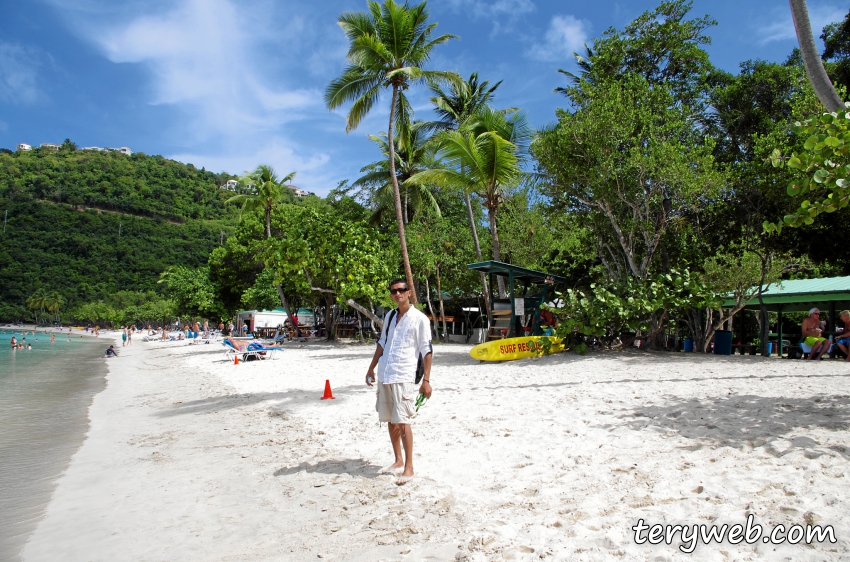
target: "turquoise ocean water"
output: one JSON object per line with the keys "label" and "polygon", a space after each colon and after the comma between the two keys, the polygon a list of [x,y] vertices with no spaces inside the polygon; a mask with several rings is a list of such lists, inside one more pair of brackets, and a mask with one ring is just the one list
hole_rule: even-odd
{"label": "turquoise ocean water", "polygon": [[[105,387],[106,365],[102,355],[111,340],[72,337],[69,343],[67,331],[50,344],[50,333],[24,334],[0,327],[0,562],[19,560],[21,549],[43,515],[58,480],[83,441],[89,425],[87,412],[94,396]],[[10,340],[13,335],[20,341],[24,336],[33,349],[11,351]]]}

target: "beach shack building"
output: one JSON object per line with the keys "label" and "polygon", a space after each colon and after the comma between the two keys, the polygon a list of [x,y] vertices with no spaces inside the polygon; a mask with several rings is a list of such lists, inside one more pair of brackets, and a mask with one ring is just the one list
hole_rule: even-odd
{"label": "beach shack building", "polygon": [[[249,333],[262,328],[274,328],[285,323],[289,318],[285,310],[281,307],[270,310],[252,310],[242,311],[237,314],[236,327],[241,330],[247,325]],[[298,319],[299,325],[313,325],[313,313],[310,309],[302,308],[295,312]]]}
{"label": "beach shack building", "polygon": [[242,311],[237,314],[236,326],[241,331],[245,325],[250,333],[256,329],[267,327],[276,327],[285,323],[288,318],[288,316],[283,308],[278,308],[269,311],[265,310],[252,310]]}
{"label": "beach shack building", "polygon": [[[509,338],[527,335],[542,335],[541,322],[541,304],[550,302],[554,295],[554,285],[567,282],[564,277],[497,261],[488,261],[466,265],[468,269],[483,272],[489,276],[490,305],[489,317],[490,321],[486,339],[496,339]],[[493,292],[498,276],[506,280],[506,298],[501,298]]]}
{"label": "beach shack building", "polygon": [[[806,312],[812,308],[817,308],[822,312],[828,313],[824,337],[837,335],[836,327],[837,313],[844,309],[850,309],[850,276],[841,277],[789,280],[782,281],[768,285],[762,292],[762,301],[766,312],[776,312],[778,317],[776,331],[769,334],[775,352],[780,354],[798,347],[797,344],[801,338],[801,328],[798,323],[789,333],[783,329],[783,315],[795,312]],[[750,311],[761,315],[761,308],[758,297],[753,297],[741,311]],[[739,340],[744,341],[743,322],[739,322],[740,329]],[[731,306],[734,301],[728,300],[723,306]],[[768,324],[768,318],[763,317],[761,321]]]}

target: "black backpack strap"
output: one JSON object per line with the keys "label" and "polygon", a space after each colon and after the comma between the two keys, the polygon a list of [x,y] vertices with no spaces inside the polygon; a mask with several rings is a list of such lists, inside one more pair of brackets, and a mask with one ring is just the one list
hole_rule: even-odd
{"label": "black backpack strap", "polygon": [[386,344],[386,338],[389,334],[389,327],[395,316],[397,312],[397,308],[391,311],[391,312],[384,325],[382,330],[382,334],[384,337],[384,341]]}

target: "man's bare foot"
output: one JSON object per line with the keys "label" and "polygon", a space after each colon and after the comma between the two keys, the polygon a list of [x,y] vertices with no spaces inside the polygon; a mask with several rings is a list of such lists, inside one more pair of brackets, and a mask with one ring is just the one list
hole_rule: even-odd
{"label": "man's bare foot", "polygon": [[397,477],[396,484],[400,486],[404,485],[408,483],[414,478],[414,474],[407,475],[403,474]]}
{"label": "man's bare foot", "polygon": [[396,473],[404,469],[404,462],[396,462],[381,469],[377,474],[383,474]]}

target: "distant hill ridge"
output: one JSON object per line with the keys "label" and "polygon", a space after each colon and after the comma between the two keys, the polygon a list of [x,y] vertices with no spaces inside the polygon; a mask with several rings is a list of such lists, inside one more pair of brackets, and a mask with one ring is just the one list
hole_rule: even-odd
{"label": "distant hill ridge", "polygon": [[0,321],[14,320],[26,313],[25,300],[38,289],[57,291],[65,298],[65,310],[80,302],[91,302],[106,298],[117,291],[147,291],[157,289],[158,275],[170,265],[198,266],[205,264],[211,251],[237,224],[238,208],[224,204],[234,193],[218,187],[235,176],[214,173],[159,156],[69,150],[64,143],[60,150],[0,151],[0,220],[7,220],[0,247]]}
{"label": "distant hill ridge", "polygon": [[149,156],[142,153],[128,155],[117,153],[61,149],[57,150],[34,149],[29,151],[7,152],[0,154],[0,197],[13,202],[38,199],[128,213],[140,216],[168,218],[180,221],[191,219],[223,219],[234,216],[234,210],[225,208],[224,203],[232,194],[222,192],[218,187],[234,177],[228,174],[217,174],[159,156]]}

